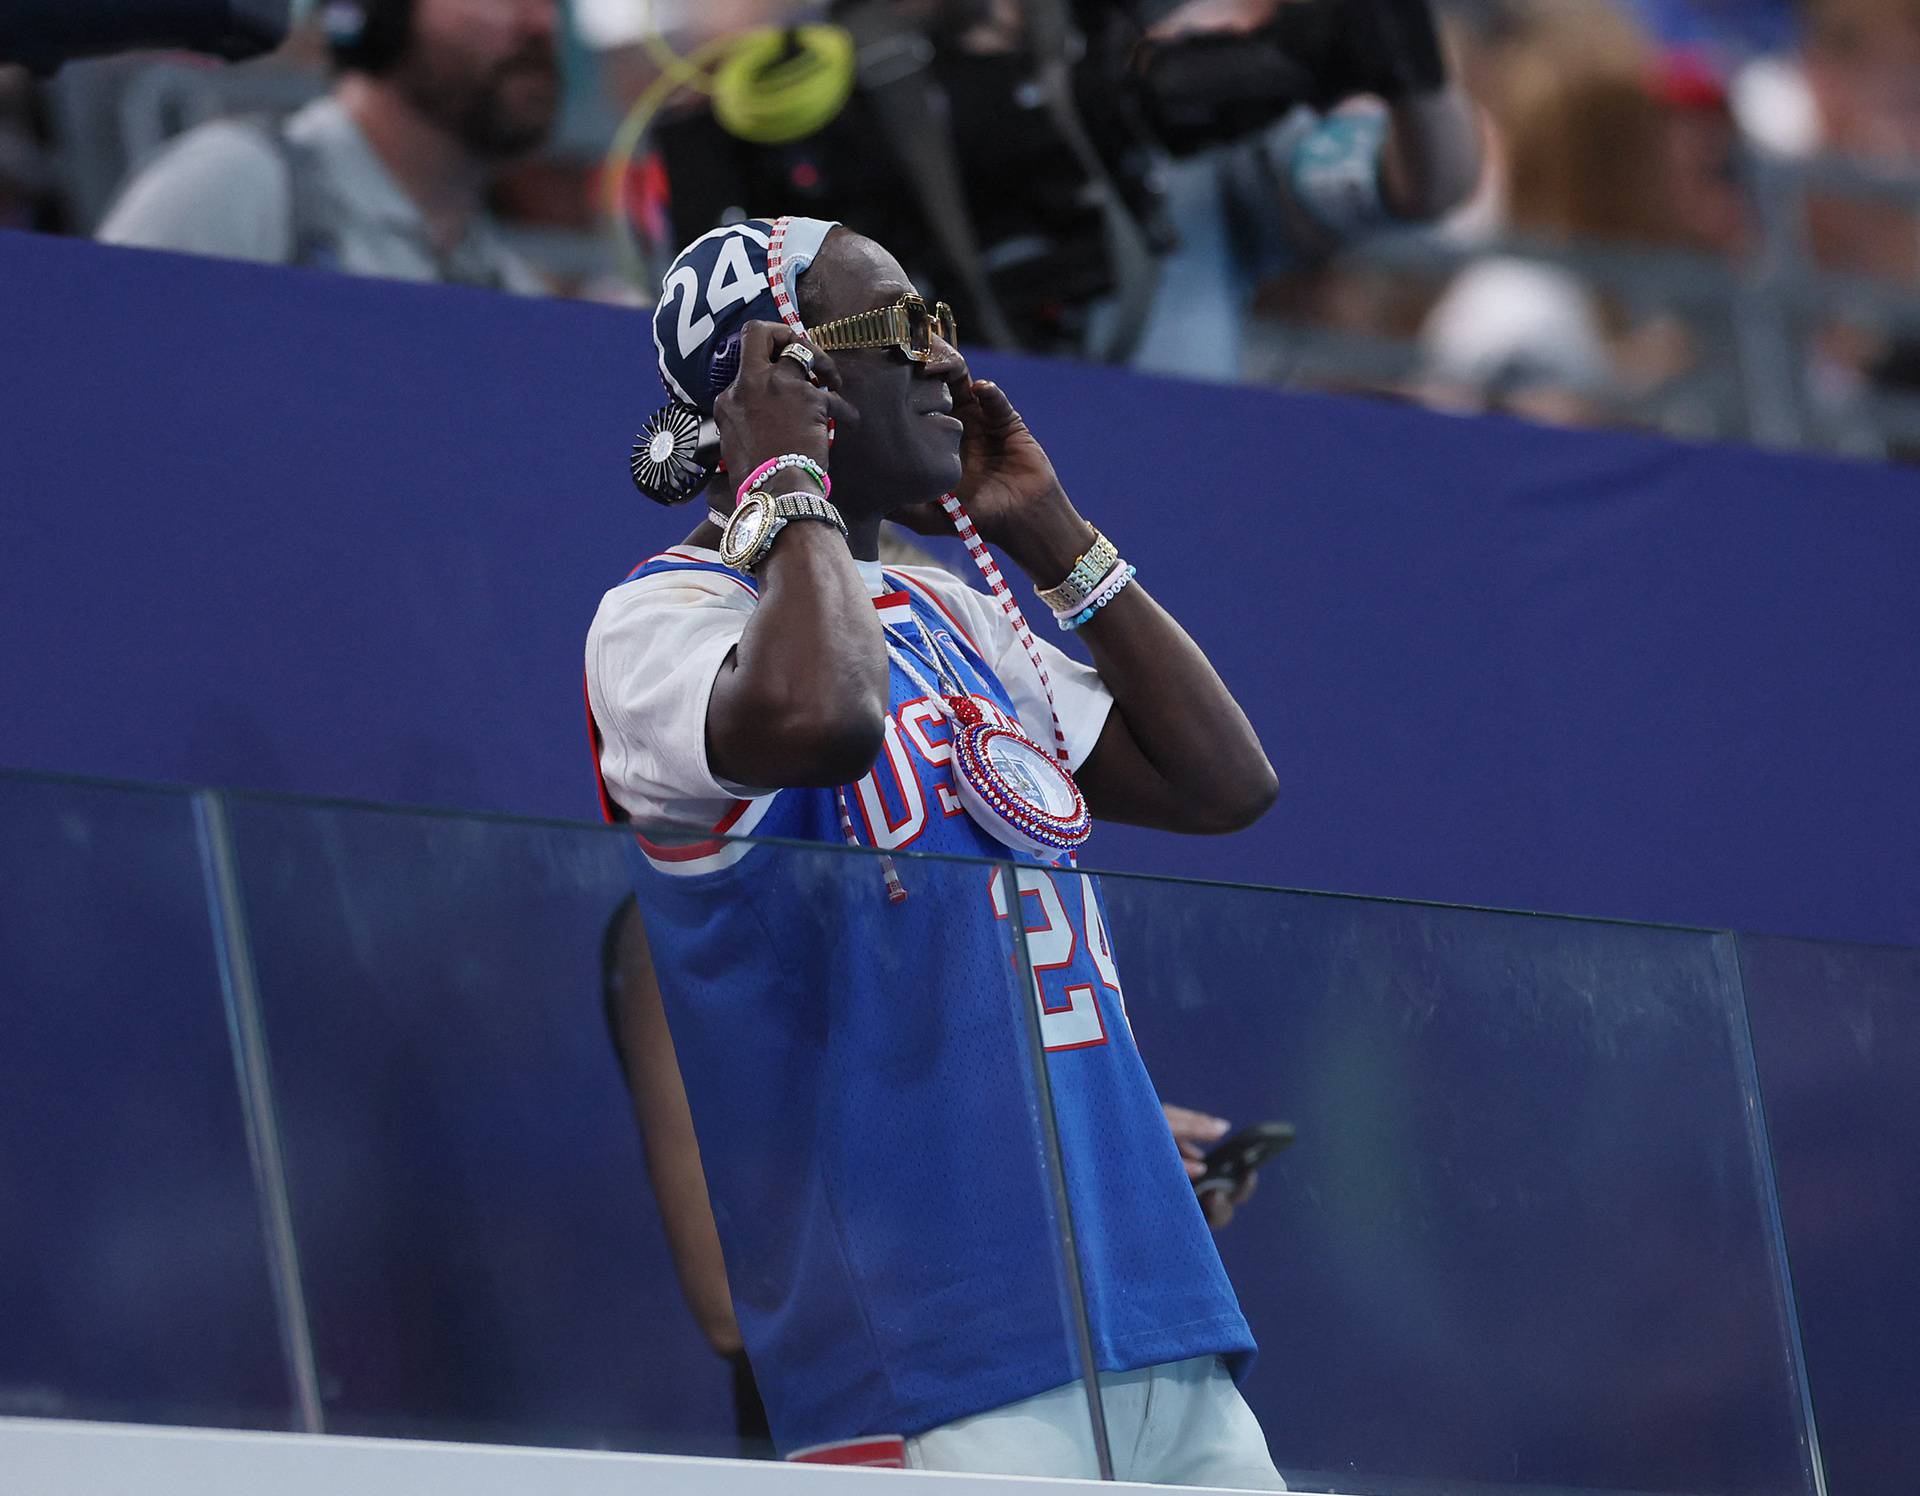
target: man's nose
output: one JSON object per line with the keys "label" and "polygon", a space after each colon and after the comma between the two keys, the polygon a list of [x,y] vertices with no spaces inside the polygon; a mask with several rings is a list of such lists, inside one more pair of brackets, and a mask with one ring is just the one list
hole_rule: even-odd
{"label": "man's nose", "polygon": [[928,357],[919,364],[920,373],[946,380],[966,368],[965,360],[954,346],[950,344],[942,337],[935,333],[930,335]]}

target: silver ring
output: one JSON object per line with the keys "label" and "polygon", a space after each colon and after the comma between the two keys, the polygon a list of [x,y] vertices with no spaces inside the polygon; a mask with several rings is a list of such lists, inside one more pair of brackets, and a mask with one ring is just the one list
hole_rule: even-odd
{"label": "silver ring", "polygon": [[788,344],[781,349],[778,357],[791,359],[800,365],[804,371],[811,374],[815,356],[814,351],[803,343],[797,341]]}

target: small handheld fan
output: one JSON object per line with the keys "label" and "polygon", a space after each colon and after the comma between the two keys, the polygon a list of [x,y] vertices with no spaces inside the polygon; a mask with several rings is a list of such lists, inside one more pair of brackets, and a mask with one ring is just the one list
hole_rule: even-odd
{"label": "small handheld fan", "polygon": [[[717,425],[696,406],[675,399],[655,412],[642,429],[631,451],[632,480],[642,493],[664,505],[684,503],[702,491],[721,464]],[[712,356],[709,373],[710,388],[716,399],[732,382],[740,369],[741,335],[735,332],[721,342]]]}
{"label": "small handheld fan", "polygon": [[633,481],[642,493],[662,504],[673,505],[687,501],[704,489],[718,461],[717,431],[696,407],[676,401],[659,408],[648,420],[633,445],[630,464]]}

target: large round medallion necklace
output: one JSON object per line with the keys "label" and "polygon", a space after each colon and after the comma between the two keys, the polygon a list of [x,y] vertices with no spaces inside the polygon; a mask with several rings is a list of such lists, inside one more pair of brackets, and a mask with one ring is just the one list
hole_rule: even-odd
{"label": "large round medallion necklace", "polygon": [[[918,689],[941,710],[950,722],[953,777],[960,802],[971,818],[997,840],[1014,848],[1050,858],[1079,847],[1090,835],[1091,820],[1082,795],[1068,768],[1031,739],[1011,718],[996,711],[990,718],[979,699],[965,689],[936,637],[922,630],[930,655],[888,624],[889,654]],[[931,667],[940,682],[937,691],[916,668],[916,660]]]}

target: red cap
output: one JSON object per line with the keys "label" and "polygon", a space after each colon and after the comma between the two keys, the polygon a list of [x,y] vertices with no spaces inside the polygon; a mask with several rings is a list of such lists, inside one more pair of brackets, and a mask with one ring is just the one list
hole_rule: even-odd
{"label": "red cap", "polygon": [[1724,112],[1729,108],[1728,92],[1716,69],[1700,53],[1687,49],[1674,49],[1664,53],[1655,64],[1650,90],[1662,103],[1676,109]]}

